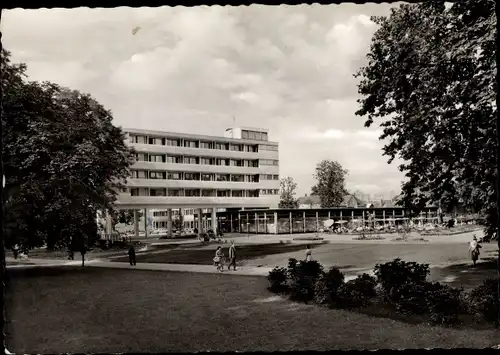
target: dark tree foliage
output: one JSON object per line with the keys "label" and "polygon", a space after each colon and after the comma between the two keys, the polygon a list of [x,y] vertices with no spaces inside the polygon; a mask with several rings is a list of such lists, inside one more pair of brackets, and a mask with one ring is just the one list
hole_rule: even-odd
{"label": "dark tree foliage", "polygon": [[173,220],[172,226],[174,230],[178,230],[179,231],[184,229],[184,217],[182,213],[181,212],[183,211],[180,211],[179,214]]}
{"label": "dark tree foliage", "polygon": [[279,208],[292,209],[298,208],[299,205],[298,200],[296,197],[296,193],[297,185],[294,181],[292,177],[285,177],[280,180],[280,197]]}
{"label": "dark tree foliage", "polygon": [[496,179],[496,156],[497,152],[495,119],[497,114],[496,99],[496,80],[495,39],[496,33],[495,2],[491,0],[466,0],[454,3],[447,9],[443,1],[428,1],[417,4],[405,4],[393,10],[389,17],[374,17],[373,21],[380,26],[373,36],[370,51],[367,56],[370,62],[355,75],[359,78],[360,108],[355,114],[368,117],[365,124],[368,128],[377,120],[383,130],[381,138],[388,141],[383,150],[390,163],[397,157],[404,161],[398,168],[407,174],[402,187],[403,197],[401,204],[416,212],[426,204],[432,202],[449,209],[459,204],[470,210],[483,213],[487,216],[486,234],[493,236],[497,224],[495,183]]}
{"label": "dark tree foliage", "polygon": [[[134,211],[132,210],[117,210],[119,211],[114,210],[111,216],[112,218],[112,222],[113,226],[116,226],[116,224],[120,224],[131,225],[134,223]],[[141,217],[142,219],[143,214],[141,210],[137,210],[138,221]]]}
{"label": "dark tree foliage", "polygon": [[343,168],[341,164],[336,161],[324,160],[317,164],[317,165],[314,177],[318,182],[312,188],[312,195],[319,196],[322,208],[335,207],[340,206],[348,192],[345,187],[345,177],[349,174],[347,170]]}
{"label": "dark tree foliage", "polygon": [[117,193],[124,188],[125,179],[129,176],[129,167],[133,160],[133,151],[126,146],[124,132],[112,124],[112,115],[89,95],[70,90],[48,82],[42,83],[27,81],[25,64],[13,64],[10,60],[10,53],[2,49],[1,56],[2,75],[1,79],[2,105],[3,164],[6,183],[4,194],[5,211],[3,236],[7,249],[17,243],[23,248],[39,247],[45,244],[50,248],[69,246],[74,250],[85,252],[97,238],[96,214],[98,210],[114,210]]}

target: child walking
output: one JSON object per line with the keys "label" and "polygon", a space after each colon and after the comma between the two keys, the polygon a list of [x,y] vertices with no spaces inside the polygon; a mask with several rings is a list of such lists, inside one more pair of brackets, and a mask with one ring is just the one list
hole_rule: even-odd
{"label": "child walking", "polygon": [[222,272],[223,266],[223,254],[221,246],[218,246],[216,251],[214,259],[213,258],[214,264],[219,272]]}

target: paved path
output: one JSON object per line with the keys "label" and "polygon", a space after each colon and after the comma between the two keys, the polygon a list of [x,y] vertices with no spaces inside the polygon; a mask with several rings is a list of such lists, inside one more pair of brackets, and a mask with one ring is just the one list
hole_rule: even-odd
{"label": "paved path", "polygon": [[[218,273],[215,267],[210,265],[177,264],[155,263],[140,263],[135,266],[131,266],[125,262],[112,262],[102,258],[98,255],[95,255],[85,261],[85,266],[92,267],[117,268],[147,270],[170,271],[181,272],[204,273]],[[16,260],[11,257],[6,257],[7,268],[15,268],[45,266],[76,266],[81,265],[81,260],[77,259],[73,261],[66,260],[30,258],[26,259]],[[236,271],[228,271],[226,268],[222,273],[227,274],[257,276],[267,276],[272,267],[268,265],[276,265],[273,263],[266,265],[250,264],[240,266]],[[458,277],[449,271],[443,272],[442,270],[447,267],[459,263],[455,261],[436,264],[431,264],[431,280],[443,282],[452,282]],[[346,275],[346,281],[355,278],[358,274],[367,273],[373,275],[373,266],[368,267],[356,268],[348,267],[339,269]],[[325,270],[333,265],[324,263]],[[463,262],[470,262],[465,258]],[[16,265],[8,265],[12,263]]]}
{"label": "paved path", "polygon": [[[90,267],[116,268],[121,269],[155,270],[162,271],[188,272],[199,273],[219,273],[214,266],[208,265],[178,264],[152,263],[139,263],[135,266],[131,266],[128,262],[113,262],[96,259],[85,261],[85,266]],[[64,260],[32,259],[18,260],[8,257],[6,259],[7,268],[19,268],[38,267],[42,266],[46,267],[63,266],[77,266],[81,265],[81,260],[70,261]],[[240,266],[236,271],[229,271],[226,269],[221,273],[225,274],[253,276],[267,276],[272,267]],[[364,272],[371,273],[371,270],[362,268],[351,268],[340,270],[346,274],[346,280],[349,280]],[[16,265],[10,265],[8,264],[15,261]]]}
{"label": "paved path", "polygon": [[[197,273],[219,273],[214,266],[208,265],[180,264],[154,263],[139,263],[135,266],[131,266],[128,262],[114,262],[97,259],[85,260],[85,266],[90,267],[97,267],[123,269],[153,270],[162,271],[188,272]],[[48,267],[59,266],[77,266],[81,265],[81,260],[68,261],[67,260],[32,259],[16,260],[7,256],[6,260],[7,268],[22,268],[42,266]],[[268,267],[248,266],[244,265],[237,268],[237,271],[228,271],[226,268],[223,272],[224,274],[228,273],[234,275],[259,276],[267,276],[272,267]],[[342,268],[340,269],[346,276],[346,281],[353,279],[358,275],[365,273],[373,275],[373,268]],[[444,263],[437,265],[432,265],[431,269],[442,269],[455,263]],[[9,263],[15,263],[18,265],[9,265]],[[325,266],[326,269],[331,266]]]}

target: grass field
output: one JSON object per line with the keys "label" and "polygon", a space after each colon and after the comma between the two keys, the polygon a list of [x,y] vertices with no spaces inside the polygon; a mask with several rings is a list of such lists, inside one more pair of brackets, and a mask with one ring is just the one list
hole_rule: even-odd
{"label": "grass field", "polygon": [[[313,258],[326,266],[368,268],[372,268],[378,263],[390,261],[397,257],[407,261],[414,261],[433,265],[457,263],[464,263],[469,261],[468,248],[467,244],[442,244],[420,243],[382,243],[378,244],[374,243],[341,243],[337,244],[332,243],[320,245],[312,251]],[[279,255],[269,255],[256,259],[251,260],[246,264],[253,265],[257,264],[272,267],[278,265],[284,265],[289,257],[299,258],[303,258],[303,250],[287,252]],[[494,243],[484,244],[481,253],[483,257],[491,257],[495,255],[499,247]]]}
{"label": "grass field", "polygon": [[328,310],[321,307],[295,304],[272,295],[266,290],[267,282],[265,278],[239,276],[72,267],[59,268],[7,269],[7,284],[5,308],[7,349],[15,353],[108,352],[158,352],[175,351],[184,352],[207,351],[266,351],[403,348],[450,348],[459,347],[482,348],[499,343],[500,331],[492,329],[484,330],[462,330],[413,324],[338,310]]}
{"label": "grass field", "polygon": [[[392,244],[360,243],[353,244],[345,243],[328,243],[324,244],[311,244],[313,258],[327,267],[334,266],[341,268],[361,268],[372,269],[378,263],[390,261],[397,257],[407,261],[415,261],[432,265],[465,264],[469,266],[470,262],[466,245],[457,244],[403,243]],[[285,266],[289,258],[304,259],[305,244],[282,244],[276,243],[264,245],[252,244],[236,246],[237,250],[238,263],[250,266],[263,266],[268,267]],[[158,250],[137,255],[137,263],[144,263],[200,264],[205,265],[211,265],[217,244],[202,247],[195,245],[170,247],[165,250]],[[491,258],[497,256],[497,247],[495,243],[483,244],[482,258]],[[125,252],[122,257],[111,259],[117,262],[129,262]],[[227,255],[227,245],[223,247],[223,252]]]}
{"label": "grass field", "polygon": [[469,263],[463,263],[455,264],[442,268],[436,268],[431,271],[431,279],[437,281],[443,282],[443,280],[449,285],[454,287],[461,288],[461,287],[467,290],[478,286],[487,278],[491,278],[495,279],[498,278],[498,262],[496,257],[489,257],[484,259],[474,267]]}
{"label": "grass field", "polygon": [[[167,251],[138,254],[136,257],[138,263],[160,263],[183,264],[194,264],[209,265],[213,264],[217,243],[206,247],[198,248],[192,246],[172,248]],[[303,259],[305,255],[306,244],[284,244],[274,243],[276,244],[254,245],[245,245],[237,247],[237,256],[239,264],[243,261],[261,258],[268,255],[297,252],[301,255],[299,257]],[[128,256],[112,259],[112,261],[119,262],[128,262]],[[228,250],[227,245],[222,249],[227,258]],[[310,247],[315,249],[320,244],[311,244]]]}

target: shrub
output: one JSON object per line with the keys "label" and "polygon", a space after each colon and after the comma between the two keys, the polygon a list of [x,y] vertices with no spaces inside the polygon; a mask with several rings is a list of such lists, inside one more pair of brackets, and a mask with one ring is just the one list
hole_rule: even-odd
{"label": "shrub", "polygon": [[349,281],[338,288],[336,304],[340,307],[345,308],[354,308],[366,306],[372,298],[376,296],[375,286],[378,284],[375,278],[367,274],[362,274],[355,279]]}
{"label": "shrub", "polygon": [[461,292],[459,298],[460,296],[460,308],[459,310],[461,314],[473,314],[473,310],[471,307],[471,301],[470,294],[465,292]]}
{"label": "shrub", "polygon": [[297,273],[297,266],[298,262],[295,258],[291,258],[288,260],[287,273],[287,278],[291,280],[295,278]]}
{"label": "shrub", "polygon": [[316,282],[314,291],[315,295],[315,299],[316,303],[321,304],[333,304],[336,298],[337,291],[340,286],[344,283],[344,275],[338,268],[332,267],[329,271],[325,273],[318,278]]}
{"label": "shrub", "polygon": [[313,260],[313,261],[306,262],[302,261],[298,262],[294,259],[290,259],[289,271],[290,279],[290,299],[300,301],[307,302],[314,299],[314,286],[317,280],[323,273],[323,266],[318,262]]}
{"label": "shrub", "polygon": [[416,283],[406,283],[401,286],[397,291],[393,293],[391,300],[395,301],[395,306],[397,311],[403,314],[424,314],[428,312],[428,307],[426,297],[426,295],[429,290],[429,282],[418,282]]}
{"label": "shrub", "polygon": [[462,309],[461,298],[462,291],[439,283],[424,282],[408,283],[402,286],[397,292],[397,297],[395,300],[396,309],[403,314],[429,314],[431,322],[439,324],[451,324],[457,321]]}
{"label": "shrub", "polygon": [[462,313],[462,290],[438,283],[434,283],[430,287],[426,295],[426,298],[429,309],[430,319],[433,323],[442,324],[452,324],[457,321],[460,313]]}
{"label": "shrub", "polygon": [[286,283],[287,281],[287,269],[285,268],[275,267],[274,269],[270,271],[268,276],[267,278],[270,284],[269,288],[268,289],[273,292],[282,292],[286,291],[287,287]]}
{"label": "shrub", "polygon": [[429,264],[421,264],[414,262],[405,262],[398,258],[383,264],[377,264],[374,269],[377,280],[381,285],[386,297],[392,300],[396,299],[398,290],[406,284],[417,284],[425,282],[427,276],[430,272]]}
{"label": "shrub", "polygon": [[470,308],[471,312],[488,322],[496,322],[497,320],[498,309],[500,306],[500,302],[498,298],[498,288],[497,290],[499,279],[494,279],[488,278],[479,286],[472,290],[469,297],[470,303]]}

